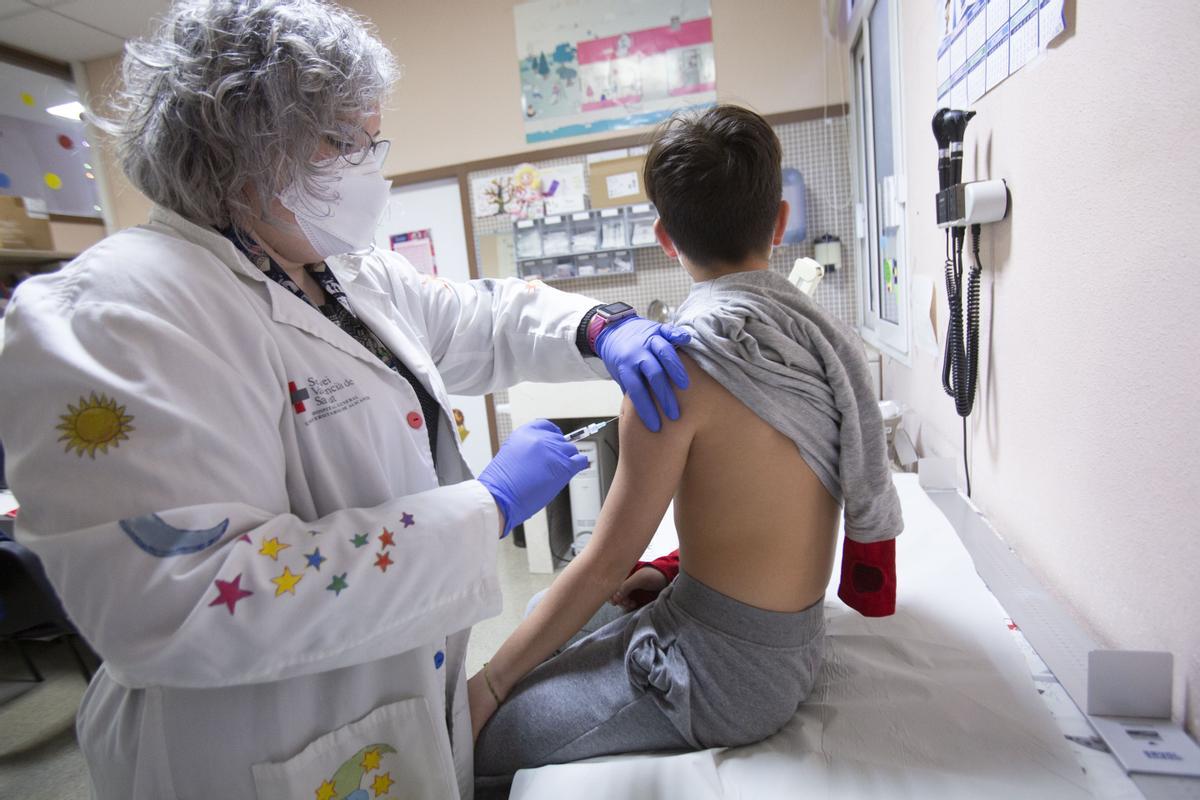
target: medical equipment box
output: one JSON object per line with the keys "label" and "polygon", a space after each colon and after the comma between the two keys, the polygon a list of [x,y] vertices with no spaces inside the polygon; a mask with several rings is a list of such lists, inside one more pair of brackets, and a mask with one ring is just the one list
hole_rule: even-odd
{"label": "medical equipment box", "polygon": [[54,250],[50,225],[48,220],[31,218],[27,212],[23,199],[19,197],[0,196],[0,249],[21,250]]}

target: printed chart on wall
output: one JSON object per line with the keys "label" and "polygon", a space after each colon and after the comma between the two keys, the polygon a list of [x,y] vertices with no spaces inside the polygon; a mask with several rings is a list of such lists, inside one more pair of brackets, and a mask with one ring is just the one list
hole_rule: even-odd
{"label": "printed chart on wall", "polygon": [[934,0],[943,29],[937,51],[937,94],[939,107],[966,109],[1029,63],[1065,30],[1063,0]]}
{"label": "printed chart on wall", "polygon": [[711,14],[708,0],[610,0],[601,4],[586,0],[538,0],[514,6],[526,139],[529,143],[652,124],[680,109],[706,107],[716,102],[716,83]]}
{"label": "printed chart on wall", "polygon": [[425,229],[390,235],[390,241],[391,249],[403,255],[420,273],[434,276],[438,275],[431,229]]}

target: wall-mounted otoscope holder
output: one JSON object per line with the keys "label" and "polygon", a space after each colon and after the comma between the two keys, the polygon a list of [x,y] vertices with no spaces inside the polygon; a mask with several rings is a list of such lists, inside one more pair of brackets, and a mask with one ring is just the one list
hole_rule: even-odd
{"label": "wall-mounted otoscope holder", "polygon": [[1009,205],[1009,193],[1005,182],[1001,179],[958,183],[938,192],[936,197],[937,205],[937,223],[939,227],[945,228],[998,222],[1006,216]]}
{"label": "wall-mounted otoscope holder", "polygon": [[938,147],[939,191],[937,195],[937,225],[946,228],[998,222],[1007,215],[1009,197],[1006,185],[1002,179],[962,183],[963,142],[968,124],[975,115],[975,111],[941,108],[932,117],[932,128]]}

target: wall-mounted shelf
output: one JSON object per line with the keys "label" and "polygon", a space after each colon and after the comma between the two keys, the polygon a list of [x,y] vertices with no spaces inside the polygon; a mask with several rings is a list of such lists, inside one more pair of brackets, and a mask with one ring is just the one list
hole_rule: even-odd
{"label": "wall-mounted shelf", "polygon": [[54,251],[10,249],[0,248],[0,264],[19,264],[34,265],[60,261],[68,261],[77,257],[78,253]]}
{"label": "wall-mounted shelf", "polygon": [[632,273],[634,269],[633,250],[657,246],[652,229],[657,215],[651,203],[643,203],[624,207],[586,210],[575,213],[514,222],[514,243],[519,276],[529,279],[558,280]]}

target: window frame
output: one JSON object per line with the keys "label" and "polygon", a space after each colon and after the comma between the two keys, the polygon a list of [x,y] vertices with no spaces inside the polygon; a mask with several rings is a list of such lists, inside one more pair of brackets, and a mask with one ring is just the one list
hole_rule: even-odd
{"label": "window frame", "polygon": [[888,0],[888,43],[894,179],[896,187],[896,250],[900,264],[896,323],[882,317],[882,261],[880,257],[880,201],[875,169],[874,120],[871,50],[871,14],[879,0],[857,0],[850,17],[847,57],[852,84],[849,98],[854,200],[854,243],[857,269],[859,332],[868,345],[909,366],[912,346],[910,318],[912,265],[907,230],[903,98],[901,77],[903,59],[900,47],[901,8],[899,0]]}

